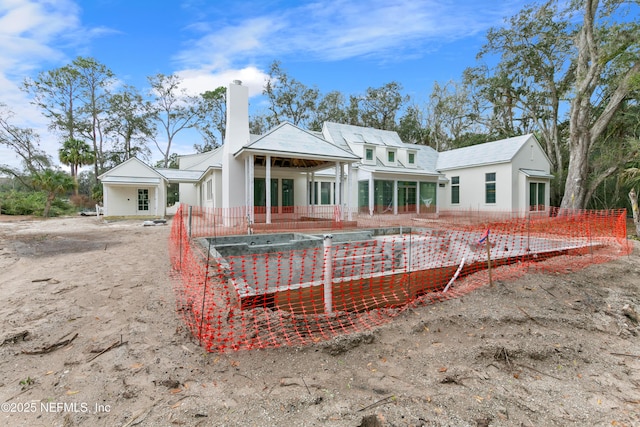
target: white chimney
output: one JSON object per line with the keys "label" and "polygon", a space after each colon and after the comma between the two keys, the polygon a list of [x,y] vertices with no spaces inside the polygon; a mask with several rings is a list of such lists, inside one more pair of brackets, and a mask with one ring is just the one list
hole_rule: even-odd
{"label": "white chimney", "polygon": [[233,156],[237,152],[249,142],[248,86],[243,86],[241,80],[235,80],[227,87],[226,108],[226,133],[223,148],[222,183],[222,207],[226,209],[244,207],[246,203],[244,192],[245,184],[244,161]]}

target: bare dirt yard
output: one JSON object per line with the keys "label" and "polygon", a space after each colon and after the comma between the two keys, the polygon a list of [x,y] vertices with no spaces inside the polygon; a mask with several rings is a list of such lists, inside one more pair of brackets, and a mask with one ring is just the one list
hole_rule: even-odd
{"label": "bare dirt yard", "polygon": [[518,280],[483,287],[461,298],[409,309],[386,325],[370,331],[304,347],[208,354],[187,333],[175,310],[168,254],[169,225],[144,227],[141,221],[102,222],[91,216],[40,220],[0,216],[0,318],[3,326],[0,338],[0,425],[13,426],[549,426],[640,426],[640,295],[640,246],[629,256],[564,275],[531,273]]}

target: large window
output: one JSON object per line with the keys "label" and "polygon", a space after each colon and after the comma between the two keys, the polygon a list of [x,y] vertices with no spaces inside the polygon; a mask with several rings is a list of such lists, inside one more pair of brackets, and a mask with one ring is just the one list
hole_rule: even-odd
{"label": "large window", "polygon": [[369,204],[369,180],[363,181],[358,181],[358,207],[360,212],[368,212]]}
{"label": "large window", "polygon": [[[254,178],[254,205],[256,208],[256,213],[262,213],[266,212],[266,192],[266,178]],[[271,179],[271,212],[277,212],[278,206],[278,179]]]}
{"label": "large window", "polygon": [[420,182],[420,204],[421,202],[420,211],[423,212],[435,212],[436,202],[436,182]]}
{"label": "large window", "polygon": [[393,181],[381,180],[374,180],[374,192],[375,208],[376,212],[381,213],[388,213],[393,212]]}
{"label": "large window", "polygon": [[485,203],[490,204],[496,204],[496,173],[485,173]]}
{"label": "large window", "polygon": [[282,202],[282,213],[288,213],[293,212],[294,200],[294,179],[282,179],[282,194],[281,198]]}
{"label": "large window", "polygon": [[332,183],[328,182],[321,182],[320,185],[320,203],[324,205],[332,204],[331,203],[331,191]]}
{"label": "large window", "polygon": [[531,182],[529,185],[529,207],[530,211],[545,211],[545,183],[541,183]]}
{"label": "large window", "polygon": [[148,211],[149,209],[149,193],[148,189],[138,189],[138,211]]}
{"label": "large window", "polygon": [[415,212],[416,210],[417,183],[408,181],[398,181],[398,212]]}
{"label": "large window", "polygon": [[456,176],[451,178],[451,203],[454,204],[459,204],[460,202],[460,180],[459,176]]}

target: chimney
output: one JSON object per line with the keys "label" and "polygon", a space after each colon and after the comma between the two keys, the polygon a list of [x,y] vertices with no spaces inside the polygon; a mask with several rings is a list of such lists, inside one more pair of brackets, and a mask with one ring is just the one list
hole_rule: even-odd
{"label": "chimney", "polygon": [[248,87],[242,85],[241,80],[235,80],[227,87],[226,108],[226,113],[227,117],[226,124],[226,132],[224,146],[229,149],[229,155],[236,152],[249,142],[249,126],[248,103]]}
{"label": "chimney", "polygon": [[[222,148],[223,152],[222,163],[222,207],[228,214],[232,208],[246,207],[245,190],[245,180],[244,159],[238,159],[233,155],[249,142],[248,86],[243,86],[241,80],[235,80],[227,87],[226,108],[226,131],[225,140]],[[225,224],[230,220],[225,219]]]}

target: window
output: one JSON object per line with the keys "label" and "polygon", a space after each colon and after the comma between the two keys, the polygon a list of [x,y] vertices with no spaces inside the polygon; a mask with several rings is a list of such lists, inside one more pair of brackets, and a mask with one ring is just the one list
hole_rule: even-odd
{"label": "window", "polygon": [[358,181],[358,206],[360,212],[368,212],[369,202],[369,180]]}
{"label": "window", "polygon": [[149,196],[148,189],[138,189],[138,211],[148,211],[149,209]]}
{"label": "window", "polygon": [[420,207],[420,212],[435,212],[436,202],[436,182],[420,182],[420,199],[419,203],[422,203]]}
{"label": "window", "polygon": [[415,153],[408,153],[408,162],[410,165],[414,165],[415,163]]}
{"label": "window", "polygon": [[459,204],[460,202],[460,186],[459,188],[460,181],[459,176],[456,176],[451,178],[451,203],[454,204]]}
{"label": "window", "polygon": [[371,148],[366,148],[365,151],[365,160],[369,161],[373,161],[373,149]]}
{"label": "window", "polygon": [[319,185],[321,185],[320,192],[320,203],[324,205],[332,204],[331,203],[331,193],[330,195],[331,189],[331,184],[333,183],[327,182],[323,182]]}
{"label": "window", "polygon": [[545,183],[539,183],[531,182],[529,185],[529,200],[529,207],[530,211],[545,211]]}
{"label": "window", "polygon": [[388,158],[388,163],[395,163],[395,151],[389,150],[387,154]]}
{"label": "window", "polygon": [[[254,178],[254,205],[257,209],[256,208],[256,213],[263,213],[267,210],[263,208],[266,207],[266,178]],[[271,179],[271,208],[272,212],[277,212],[278,206],[278,179]]]}
{"label": "window", "polygon": [[213,197],[213,184],[211,179],[208,179],[206,183],[206,198],[207,200],[211,200]]}
{"label": "window", "polygon": [[393,213],[393,204],[394,196],[393,192],[394,188],[394,182],[386,180],[374,180],[374,200],[375,208],[376,212],[381,213]]}
{"label": "window", "polygon": [[496,204],[496,173],[485,173],[485,203],[490,204]]}

